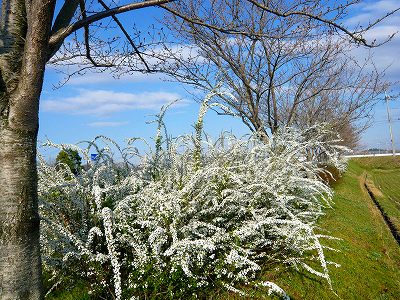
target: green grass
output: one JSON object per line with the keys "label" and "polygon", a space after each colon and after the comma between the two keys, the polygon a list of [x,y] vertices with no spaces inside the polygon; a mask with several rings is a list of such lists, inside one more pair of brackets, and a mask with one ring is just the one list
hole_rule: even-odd
{"label": "green grass", "polygon": [[83,283],[70,288],[66,289],[61,286],[47,297],[44,299],[61,300],[89,300],[91,299],[89,294],[88,294],[84,284]]}
{"label": "green grass", "polygon": [[[380,213],[374,205],[364,187],[363,182],[366,173],[382,191],[386,200],[399,199],[400,185],[400,158],[376,157],[378,158],[359,159],[350,161],[348,170],[340,180],[334,184],[335,193],[333,209],[329,209],[326,214],[319,222],[322,232],[343,239],[339,241],[327,241],[326,244],[340,250],[339,254],[328,250],[326,254],[328,259],[342,265],[338,269],[330,265],[330,274],[332,282],[333,292],[325,281],[306,272],[298,271],[280,266],[279,270],[265,271],[259,279],[272,281],[276,283],[289,293],[292,299],[399,299],[400,291],[400,248],[389,231]],[[79,288],[68,292],[64,292],[48,299],[90,299],[83,294],[79,297]],[[231,293],[217,292],[209,295],[208,299],[240,299],[240,297]],[[259,299],[270,299],[263,290],[251,290],[252,298]],[[396,214],[396,204],[394,206],[392,215]],[[384,208],[391,211],[387,203]]]}
{"label": "green grass", "polygon": [[374,159],[360,158],[356,160],[358,164],[365,168],[368,178],[373,181],[374,186],[378,188],[377,192],[374,196],[390,220],[396,228],[399,233],[400,231],[400,156],[394,157],[375,157]]}
{"label": "green grass", "polygon": [[[388,170],[400,177],[400,160],[391,165],[387,164],[387,157],[381,161],[371,159],[362,164],[358,161],[350,161],[348,170],[340,180],[335,184],[334,188],[336,193],[334,198],[335,204],[320,221],[321,227],[328,231],[330,235],[342,238],[341,242],[330,242],[329,245],[339,249],[341,253],[327,252],[328,259],[340,264],[340,268],[330,268],[333,290],[341,299],[399,299],[400,291],[400,248],[389,231],[380,213],[376,208],[363,187],[363,176],[369,169]],[[291,270],[286,270],[280,273],[269,275],[276,283],[289,292],[293,299],[332,299],[337,298],[324,281],[309,275]],[[386,183],[387,190],[392,191],[398,188],[398,181],[392,180]]]}
{"label": "green grass", "polygon": [[377,199],[388,216],[396,228],[400,232],[400,171],[394,172],[395,171],[387,172],[383,172],[377,170],[373,172],[373,179],[376,186],[383,192],[383,197],[377,197]]}

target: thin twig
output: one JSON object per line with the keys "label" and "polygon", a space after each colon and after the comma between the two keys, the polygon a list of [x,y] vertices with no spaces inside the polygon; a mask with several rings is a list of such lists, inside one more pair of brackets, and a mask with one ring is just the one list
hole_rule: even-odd
{"label": "thin twig", "polygon": [[[148,72],[150,72],[152,71],[147,63],[141,54],[139,50],[134,43],[132,39],[122,24],[119,20],[115,15],[113,15],[111,16],[116,23],[124,34],[127,39],[131,45],[138,56],[145,66]],[[102,0],[98,0],[98,1],[106,10],[110,10],[110,9]]]}

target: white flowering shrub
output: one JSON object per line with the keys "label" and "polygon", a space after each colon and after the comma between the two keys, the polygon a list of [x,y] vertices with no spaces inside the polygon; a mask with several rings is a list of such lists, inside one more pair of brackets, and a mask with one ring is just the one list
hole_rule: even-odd
{"label": "white flowering shrub", "polygon": [[[197,297],[209,289],[220,287],[243,294],[242,284],[251,284],[286,297],[283,291],[272,282],[261,282],[256,279],[262,263],[275,262],[295,265],[325,279],[330,284],[328,265],[324,252],[323,239],[332,237],[319,234],[315,222],[331,204],[332,191],[320,178],[321,154],[324,161],[340,168],[345,167],[340,155],[344,149],[336,146],[331,134],[323,125],[313,127],[305,132],[287,129],[277,134],[266,143],[252,136],[246,139],[238,139],[228,133],[213,142],[202,134],[202,120],[207,108],[207,100],[201,107],[194,134],[166,140],[162,135],[164,110],[160,112],[154,150],[150,148],[146,155],[140,156],[134,145],[139,139],[131,139],[123,150],[104,137],[97,138],[84,149],[76,147],[85,161],[89,161],[89,153],[94,149],[99,153],[98,160],[89,164],[76,177],[65,168],[49,165],[39,156],[39,180],[40,212],[42,219],[42,247],[45,269],[53,275],[54,288],[61,283],[65,286],[79,280],[86,282],[90,291],[98,297],[121,299],[144,297],[164,299]],[[48,144],[47,146],[63,148],[72,146]],[[140,163],[133,164],[134,157],[140,157]]]}

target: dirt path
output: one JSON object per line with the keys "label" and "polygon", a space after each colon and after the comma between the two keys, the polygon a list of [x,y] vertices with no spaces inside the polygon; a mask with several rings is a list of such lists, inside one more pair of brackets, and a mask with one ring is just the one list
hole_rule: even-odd
{"label": "dirt path", "polygon": [[[367,201],[369,210],[376,221],[381,221],[383,219],[387,227],[400,247],[400,233],[385,212],[377,200],[377,197],[382,197],[383,195],[381,191],[375,186],[373,181],[368,178],[367,172],[363,172],[363,174],[359,177],[360,187],[362,189],[363,193],[370,201]],[[382,234],[379,235],[382,236]]]}

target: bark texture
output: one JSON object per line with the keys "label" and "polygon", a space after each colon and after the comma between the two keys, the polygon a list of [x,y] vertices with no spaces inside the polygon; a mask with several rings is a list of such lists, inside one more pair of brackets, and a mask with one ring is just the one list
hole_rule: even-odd
{"label": "bark texture", "polygon": [[5,0],[2,4],[0,31],[0,151],[0,300],[17,299],[43,299],[39,235],[39,223],[37,189],[36,150],[38,127],[38,111],[45,67],[48,55],[48,43],[55,1],[47,0],[35,0],[31,1],[15,0]]}
{"label": "bark texture", "polygon": [[59,48],[66,37],[76,30],[101,19],[123,12],[166,3],[174,0],[154,0],[134,2],[94,14],[86,19],[70,24],[80,0],[65,0],[53,23],[55,0],[2,0],[0,18],[0,300],[19,299],[24,300],[43,299],[39,235],[39,224],[37,186],[36,154],[39,102],[46,63]]}
{"label": "bark texture", "polygon": [[41,267],[39,243],[39,217],[37,207],[37,194],[36,189],[37,185],[36,164],[36,132],[13,130],[2,125],[0,132],[0,195],[1,199],[0,212],[0,299],[41,299]]}

